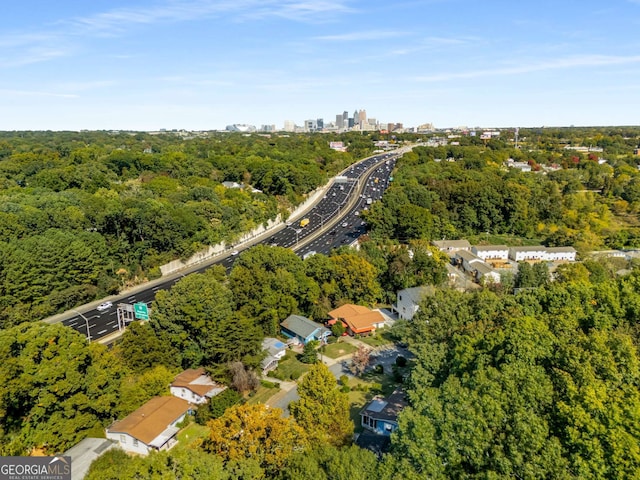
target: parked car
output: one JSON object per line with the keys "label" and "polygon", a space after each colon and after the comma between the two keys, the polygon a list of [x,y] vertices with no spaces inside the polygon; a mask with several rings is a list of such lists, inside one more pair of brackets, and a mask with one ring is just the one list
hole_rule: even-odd
{"label": "parked car", "polygon": [[107,310],[113,306],[112,302],[108,301],[102,303],[96,307],[98,311],[103,311]]}

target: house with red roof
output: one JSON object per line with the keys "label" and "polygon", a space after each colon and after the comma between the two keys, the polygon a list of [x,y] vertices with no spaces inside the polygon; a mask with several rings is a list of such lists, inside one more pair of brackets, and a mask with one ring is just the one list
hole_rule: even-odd
{"label": "house with red roof", "polygon": [[350,335],[360,335],[365,336],[373,334],[377,328],[383,328],[385,320],[380,311],[375,311],[363,306],[351,304],[345,304],[333,310],[328,313],[330,319],[327,323],[331,325],[335,324],[337,321],[341,321]]}

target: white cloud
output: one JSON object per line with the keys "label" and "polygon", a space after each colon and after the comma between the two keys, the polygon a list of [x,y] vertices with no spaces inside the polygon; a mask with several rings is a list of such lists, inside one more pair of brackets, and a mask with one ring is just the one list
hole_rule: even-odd
{"label": "white cloud", "polygon": [[353,12],[352,8],[347,5],[347,0],[326,0],[322,1],[288,0],[167,0],[150,6],[138,6],[116,9],[91,15],[62,19],[45,29],[32,32],[17,32],[0,36],[0,45],[4,50],[0,59],[0,67],[10,67],[45,61],[55,57],[69,56],[79,50],[78,38],[114,37],[128,34],[133,27],[194,21],[222,16],[229,16],[236,20],[258,20],[266,18],[282,18],[299,22],[320,22],[335,15]]}
{"label": "white cloud", "polygon": [[69,98],[78,98],[78,95],[74,94],[58,93],[53,92],[35,91],[22,90],[6,89],[0,89],[0,96],[10,97],[9,98],[17,96],[24,97],[46,97]]}
{"label": "white cloud", "polygon": [[342,34],[321,36],[315,38],[316,40],[331,41],[341,41],[339,42],[353,41],[374,40],[398,37],[406,36],[410,33],[401,31],[375,30],[368,30],[366,31],[354,32]]}
{"label": "white cloud", "polygon": [[541,62],[478,70],[474,70],[463,72],[450,72],[414,77],[415,81],[432,82],[445,81],[459,79],[470,79],[484,77],[495,76],[514,75],[533,72],[564,69],[613,65],[618,65],[640,63],[640,56],[616,56],[594,55],[585,55],[562,58],[551,61],[545,61]]}

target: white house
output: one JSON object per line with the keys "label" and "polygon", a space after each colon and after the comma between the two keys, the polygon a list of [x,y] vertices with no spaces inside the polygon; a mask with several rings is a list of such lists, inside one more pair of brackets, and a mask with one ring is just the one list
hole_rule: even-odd
{"label": "white house", "polygon": [[105,430],[107,439],[115,441],[124,451],[145,455],[154,450],[160,451],[172,448],[177,442],[178,425],[190,411],[191,407],[188,401],[173,396],[155,397],[122,420],[115,422]]}
{"label": "white house", "polygon": [[507,260],[509,255],[509,247],[505,245],[487,245],[479,246],[475,245],[471,247],[471,252],[484,261],[489,260]]}
{"label": "white house", "polygon": [[262,343],[262,349],[267,352],[267,355],[261,364],[263,370],[263,374],[267,374],[268,372],[277,368],[279,360],[283,358],[286,353],[287,345],[276,338],[266,337]]}
{"label": "white house", "polygon": [[460,250],[455,253],[455,259],[458,263],[462,265],[463,269],[467,272],[473,272],[474,270],[473,265],[477,263],[484,263],[482,259],[471,252],[464,250]]}
{"label": "white house", "polygon": [[434,291],[434,287],[430,286],[420,286],[401,290],[397,292],[397,299],[396,303],[392,308],[397,312],[400,319],[408,320],[412,320],[419,309],[419,305],[424,298],[428,295],[432,295]]}
{"label": "white house", "polygon": [[206,403],[208,399],[220,393],[227,388],[227,387],[212,380],[205,372],[203,367],[196,369],[189,369],[184,371],[176,377],[170,386],[170,391],[172,395],[185,400],[193,404],[202,404]]}
{"label": "white house", "polygon": [[517,262],[521,261],[532,260],[546,260],[547,256],[547,249],[543,246],[540,245],[536,246],[525,246],[511,247],[509,250],[509,258]]}
{"label": "white house", "polygon": [[546,260],[551,261],[568,261],[572,262],[576,260],[576,251],[573,247],[569,246],[565,246],[563,247],[547,247],[546,252]]}
{"label": "white house", "polygon": [[476,279],[479,283],[492,283],[497,284],[501,283],[501,277],[498,271],[497,271],[490,266],[485,263],[473,263],[473,272]]}
{"label": "white house", "polygon": [[463,250],[470,250],[471,246],[469,242],[464,239],[459,240],[452,240],[432,241],[431,243],[439,249],[439,250],[451,255],[458,251]]}

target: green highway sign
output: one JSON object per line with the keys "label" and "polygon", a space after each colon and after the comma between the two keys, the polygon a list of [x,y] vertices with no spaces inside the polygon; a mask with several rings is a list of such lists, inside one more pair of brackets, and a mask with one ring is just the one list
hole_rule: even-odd
{"label": "green highway sign", "polygon": [[138,303],[134,303],[134,310],[135,318],[138,319],[145,320],[149,320],[149,312],[148,308],[146,304],[142,302]]}

